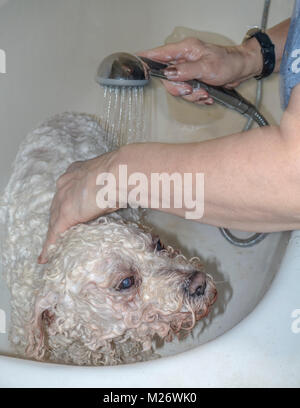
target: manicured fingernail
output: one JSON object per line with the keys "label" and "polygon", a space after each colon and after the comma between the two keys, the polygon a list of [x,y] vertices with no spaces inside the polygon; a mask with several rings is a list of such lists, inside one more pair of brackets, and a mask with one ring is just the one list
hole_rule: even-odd
{"label": "manicured fingernail", "polygon": [[180,95],[183,96],[192,94],[192,90],[188,89],[180,89],[179,92]]}
{"label": "manicured fingernail", "polygon": [[202,100],[207,100],[208,98],[208,96],[206,95],[201,95],[200,97],[199,95],[199,100],[204,101]]}
{"label": "manicured fingernail", "polygon": [[213,99],[212,98],[208,98],[205,103],[209,105],[213,104]]}
{"label": "manicured fingernail", "polygon": [[164,70],[164,75],[169,79],[174,79],[178,77],[178,72],[176,67],[172,66],[169,67]]}

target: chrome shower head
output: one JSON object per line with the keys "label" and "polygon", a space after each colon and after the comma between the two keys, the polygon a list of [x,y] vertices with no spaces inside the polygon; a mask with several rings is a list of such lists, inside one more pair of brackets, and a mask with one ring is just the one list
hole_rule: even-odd
{"label": "chrome shower head", "polygon": [[105,58],[100,64],[97,71],[96,80],[100,85],[109,86],[145,86],[149,81],[150,77],[148,68],[139,57],[126,53],[121,52],[112,54]]}
{"label": "chrome shower head", "polygon": [[144,86],[148,84],[151,76],[167,79],[163,72],[163,70],[169,65],[143,57],[139,57],[128,53],[119,52],[110,55],[103,60],[100,64],[97,71],[96,80],[100,85],[109,86]]}

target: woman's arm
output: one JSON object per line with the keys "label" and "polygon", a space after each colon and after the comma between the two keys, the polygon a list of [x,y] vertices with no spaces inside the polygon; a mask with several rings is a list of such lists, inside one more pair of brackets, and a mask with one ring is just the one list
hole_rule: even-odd
{"label": "woman's arm", "polygon": [[[284,113],[279,127],[274,126],[254,129],[247,132],[235,134],[212,140],[202,142],[181,144],[147,143],[127,145],[118,150],[85,162],[75,163],[58,181],[58,188],[52,204],[48,235],[39,262],[46,262],[47,247],[56,240],[59,234],[73,225],[90,220],[100,215],[114,211],[119,207],[119,203],[108,209],[100,209],[97,205],[96,198],[101,187],[96,183],[98,175],[104,172],[111,172],[118,181],[119,165],[127,165],[128,176],[134,172],[144,173],[150,186],[152,173],[188,173],[205,173],[204,216],[198,221],[214,225],[250,231],[268,232],[272,231],[300,229],[300,84],[294,88],[287,110]],[[151,198],[158,200],[160,210],[178,215],[183,217],[188,208],[162,208],[161,196],[153,197],[148,194],[144,206],[151,208]],[[128,193],[134,188],[129,186]],[[169,201],[173,203],[173,195]]]}

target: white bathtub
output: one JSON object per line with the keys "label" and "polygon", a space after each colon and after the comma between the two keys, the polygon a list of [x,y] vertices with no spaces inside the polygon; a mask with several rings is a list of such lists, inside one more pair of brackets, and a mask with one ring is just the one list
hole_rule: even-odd
{"label": "white bathtub", "polygon": [[[194,337],[162,349],[162,355],[171,355],[154,361],[114,367],[74,367],[34,362],[15,358],[7,340],[9,325],[9,296],[4,284],[0,280],[0,386],[77,386],[102,387],[185,386],[190,387],[213,386],[300,386],[300,323],[297,319],[300,313],[300,232],[273,234],[256,247],[242,250],[234,247],[224,241],[217,229],[187,221],[154,213],[150,219],[168,242],[181,245],[189,255],[200,254],[206,262],[208,271],[218,280],[219,299],[210,317],[195,332]],[[109,0],[26,0],[0,1],[0,48],[6,52],[6,73],[0,73],[0,189],[4,188],[10,173],[10,166],[20,142],[28,131],[51,114],[68,110],[100,114],[102,104],[101,93],[94,80],[97,64],[107,55],[116,51],[133,52],[160,44],[179,25],[207,32],[222,33],[238,43],[249,26],[260,24],[263,1],[217,0],[190,0],[188,9],[185,2],[177,0]],[[239,131],[246,120],[234,113],[223,110],[219,107],[201,109],[167,96],[157,81],[147,90],[149,100],[152,104],[151,140],[200,140]],[[278,95],[278,78],[274,77],[265,81],[262,111],[271,122],[279,122],[281,114]],[[269,26],[289,16],[292,8],[292,1],[273,0],[270,9]],[[251,98],[254,93],[254,81],[242,87],[240,92]]]}

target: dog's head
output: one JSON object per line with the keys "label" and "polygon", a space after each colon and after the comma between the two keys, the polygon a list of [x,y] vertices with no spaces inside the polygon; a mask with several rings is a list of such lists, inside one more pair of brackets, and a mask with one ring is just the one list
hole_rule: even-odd
{"label": "dog's head", "polygon": [[44,274],[44,285],[36,299],[34,316],[30,329],[31,336],[29,340],[28,354],[41,359],[47,356],[57,361],[73,362],[79,364],[113,364],[137,360],[137,355],[150,348],[153,337],[157,335],[164,339],[171,340],[173,335],[181,330],[191,330],[196,321],[207,315],[216,298],[216,289],[211,277],[203,272],[198,257],[188,261],[183,255],[169,247],[165,248],[158,238],[153,236],[135,223],[122,221],[109,217],[103,217],[97,221],[87,224],[81,224],[65,232],[57,244],[52,250]]}

